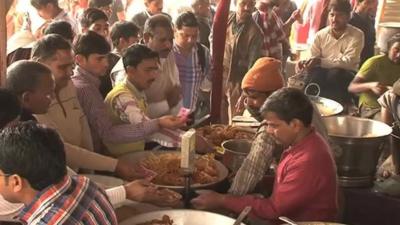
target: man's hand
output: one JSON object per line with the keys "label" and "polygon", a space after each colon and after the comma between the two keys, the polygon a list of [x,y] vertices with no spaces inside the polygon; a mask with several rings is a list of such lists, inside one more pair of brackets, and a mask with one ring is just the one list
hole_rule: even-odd
{"label": "man's hand", "polygon": [[238,115],[242,115],[245,109],[245,102],[246,96],[245,98],[243,91],[237,102],[235,106],[235,114]]}
{"label": "man's hand", "polygon": [[290,17],[290,21],[291,19],[294,23],[294,21],[298,21],[301,25],[303,21],[302,18],[301,11],[302,10],[298,9],[294,11],[293,11]]}
{"label": "man's hand", "polygon": [[175,206],[179,205],[182,197],[180,194],[168,189],[159,189],[153,184],[146,180],[137,180],[124,185],[126,192],[127,198],[134,201],[143,202],[149,203],[161,206]]}
{"label": "man's hand", "polygon": [[307,60],[302,60],[298,62],[296,68],[297,66],[296,71],[299,72],[303,70],[309,70],[321,64],[321,59],[319,58],[311,58]]}
{"label": "man's hand", "polygon": [[225,195],[217,193],[217,192],[207,190],[203,192],[202,190],[199,195],[199,196],[191,200],[192,205],[197,209],[203,210],[208,209],[215,209],[220,208],[223,206],[223,202],[225,198]]}
{"label": "man's hand", "polygon": [[146,180],[136,180],[131,182],[124,185],[126,192],[127,199],[133,200],[134,201],[143,202],[147,200],[151,197],[150,195],[156,192],[157,187],[153,184]]}
{"label": "man's hand", "polygon": [[380,82],[370,82],[370,89],[375,95],[380,96],[388,90],[389,89],[385,86],[378,83]]}
{"label": "man's hand", "polygon": [[134,166],[126,161],[120,160],[119,159],[115,170],[115,174],[119,177],[123,179],[123,180],[130,181],[141,178],[143,178],[143,176],[135,170]]}
{"label": "man's hand", "polygon": [[174,86],[167,94],[167,101],[170,108],[172,108],[178,104],[182,97],[181,90],[182,89],[178,86]]}
{"label": "man's hand", "polygon": [[321,59],[319,58],[312,58],[308,60],[306,64],[306,69],[309,70],[321,64]]}
{"label": "man's hand", "polygon": [[159,126],[162,128],[177,129],[185,126],[186,125],[186,121],[181,118],[176,116],[172,116],[168,115],[169,116],[164,116],[159,118],[158,120],[159,122]]}

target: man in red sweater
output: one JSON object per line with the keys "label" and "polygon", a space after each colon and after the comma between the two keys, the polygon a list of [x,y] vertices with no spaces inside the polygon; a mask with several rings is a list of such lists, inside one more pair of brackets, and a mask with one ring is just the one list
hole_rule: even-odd
{"label": "man in red sweater", "polygon": [[335,164],[326,141],[317,133],[311,125],[313,110],[313,106],[307,97],[299,90],[291,88],[283,88],[273,93],[266,101],[261,109],[262,114],[267,124],[266,132],[270,134],[281,144],[286,148],[283,153],[276,171],[273,193],[269,198],[262,198],[250,195],[240,196],[225,195],[214,192],[201,193],[198,197],[192,200],[192,204],[199,209],[209,209],[224,208],[239,213],[247,206],[252,206],[251,216],[270,221],[275,223],[279,216],[286,216],[296,221],[335,221],[337,214],[337,181]]}

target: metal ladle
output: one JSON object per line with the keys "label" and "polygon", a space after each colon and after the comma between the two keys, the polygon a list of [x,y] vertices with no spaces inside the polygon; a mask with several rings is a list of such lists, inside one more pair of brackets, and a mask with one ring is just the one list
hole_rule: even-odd
{"label": "metal ladle", "polygon": [[245,207],[235,221],[233,225],[240,225],[243,220],[251,210],[252,209],[251,206],[246,206],[248,207]]}
{"label": "metal ladle", "polygon": [[281,216],[277,218],[279,218],[279,219],[291,225],[299,225],[297,223],[290,219],[286,217],[282,216]]}

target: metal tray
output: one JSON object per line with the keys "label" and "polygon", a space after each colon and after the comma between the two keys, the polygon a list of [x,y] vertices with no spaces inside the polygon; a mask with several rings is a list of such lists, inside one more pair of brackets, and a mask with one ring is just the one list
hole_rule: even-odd
{"label": "metal tray", "polygon": [[[123,222],[119,225],[134,225],[150,221],[154,219],[161,219],[163,215],[168,215],[173,221],[173,225],[232,225],[235,221],[234,219],[226,216],[215,213],[205,211],[193,210],[163,210],[143,214],[141,214]],[[240,224],[245,225],[244,222]]]}
{"label": "metal tray", "polygon": [[[220,162],[216,160],[215,159],[215,163],[218,170],[218,180],[215,182],[210,183],[206,184],[193,184],[192,183],[191,188],[198,189],[212,189],[216,187],[226,179],[229,173],[227,168]],[[159,155],[160,154],[171,153],[180,154],[180,151],[143,151],[141,152],[137,152],[123,156],[121,159],[126,160],[130,162],[135,164],[139,164],[142,160],[146,159],[151,154]],[[171,189],[177,191],[182,191],[184,190],[184,186],[177,186],[161,185],[157,185],[157,186]],[[200,155],[196,155],[197,158]]]}

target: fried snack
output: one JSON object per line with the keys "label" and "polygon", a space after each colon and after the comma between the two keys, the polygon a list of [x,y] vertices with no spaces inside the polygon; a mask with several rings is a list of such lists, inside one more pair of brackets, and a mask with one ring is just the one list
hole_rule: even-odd
{"label": "fried snack", "polygon": [[150,221],[142,223],[136,224],[139,225],[173,225],[173,220],[167,215],[163,215],[162,219],[161,220],[157,219],[154,219]]}
{"label": "fried snack", "polygon": [[210,125],[212,126],[207,126],[197,129],[197,133],[202,136],[206,139],[212,144],[216,146],[221,146],[221,143],[226,140],[235,139],[245,139],[252,140],[255,134],[248,131],[241,130],[244,128],[230,126],[222,125]]}
{"label": "fried snack", "polygon": [[[180,173],[180,155],[175,153],[166,153],[155,156],[157,155],[152,154],[141,162],[142,166],[157,173],[156,177],[151,181],[154,183],[160,185],[183,186],[185,181],[183,174]],[[196,158],[194,165],[195,165],[195,169],[193,175],[193,184],[207,184],[215,182],[218,180],[218,171],[214,160],[211,156],[205,155],[200,157]]]}

